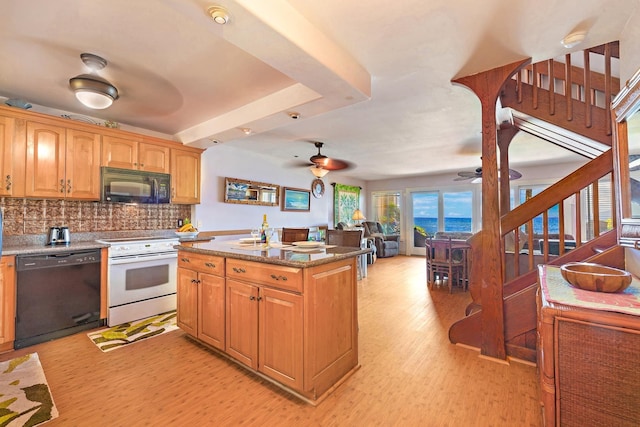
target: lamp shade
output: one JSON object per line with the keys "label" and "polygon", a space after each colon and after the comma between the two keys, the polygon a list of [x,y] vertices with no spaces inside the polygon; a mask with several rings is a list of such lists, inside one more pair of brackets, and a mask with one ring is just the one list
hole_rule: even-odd
{"label": "lamp shade", "polygon": [[353,214],[351,218],[355,221],[361,221],[366,220],[366,219],[361,211],[362,210],[356,209]]}
{"label": "lamp shade", "polygon": [[77,99],[86,106],[93,109],[105,109],[112,105],[113,101],[119,98],[117,88],[106,80],[96,75],[90,74],[82,74],[68,80],[71,88],[75,93]]}
{"label": "lamp shade", "polygon": [[321,178],[328,174],[329,170],[321,168],[322,167],[312,166],[311,165],[310,170],[313,174],[315,176],[318,178]]}

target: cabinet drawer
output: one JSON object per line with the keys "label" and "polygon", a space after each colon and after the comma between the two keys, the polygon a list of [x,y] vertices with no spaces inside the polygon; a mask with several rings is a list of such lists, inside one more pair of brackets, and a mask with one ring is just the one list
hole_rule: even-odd
{"label": "cabinet drawer", "polygon": [[289,291],[302,292],[302,288],[303,278],[302,269],[290,267],[281,266],[231,259],[227,259],[227,277],[258,283]]}
{"label": "cabinet drawer", "polygon": [[215,256],[203,255],[180,251],[178,255],[178,267],[187,268],[196,271],[220,276],[224,276],[225,271],[224,264],[224,258]]}

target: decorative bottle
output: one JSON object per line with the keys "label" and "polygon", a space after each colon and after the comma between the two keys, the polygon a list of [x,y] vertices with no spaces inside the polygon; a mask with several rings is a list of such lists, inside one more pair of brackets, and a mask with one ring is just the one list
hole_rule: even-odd
{"label": "decorative bottle", "polygon": [[263,216],[263,221],[261,227],[261,232],[260,239],[261,243],[266,244],[267,242],[267,229],[269,226],[267,220],[267,216],[265,213]]}

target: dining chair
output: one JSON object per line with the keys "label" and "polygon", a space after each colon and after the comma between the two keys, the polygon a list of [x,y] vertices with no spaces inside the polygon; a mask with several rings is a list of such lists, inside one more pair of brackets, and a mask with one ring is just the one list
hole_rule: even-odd
{"label": "dining chair", "polygon": [[[351,247],[359,249],[363,248],[363,243],[366,247],[366,242],[363,242],[363,230],[327,230],[326,235],[326,244],[347,247]],[[358,277],[362,278],[366,277],[367,261],[366,254],[358,256],[357,268],[358,270]]]}
{"label": "dining chair", "polygon": [[462,285],[466,290],[466,278],[464,277],[466,261],[466,253],[461,249],[454,249],[451,238],[444,239],[437,239],[429,238],[426,243],[427,282],[431,290],[438,280],[442,283],[446,280],[450,292],[451,294],[454,282]]}
{"label": "dining chair", "polygon": [[309,228],[284,228],[283,226],[282,231],[281,243],[290,243],[300,241],[307,241],[309,234]]}

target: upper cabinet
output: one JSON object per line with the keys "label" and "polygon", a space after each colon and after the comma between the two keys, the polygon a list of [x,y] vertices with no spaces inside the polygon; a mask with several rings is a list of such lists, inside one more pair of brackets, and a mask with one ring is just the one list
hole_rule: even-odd
{"label": "upper cabinet", "polygon": [[140,170],[163,173],[169,173],[170,169],[170,149],[165,145],[145,143],[134,139],[128,139],[106,135],[103,137],[102,150],[102,165],[116,168]]}
{"label": "upper cabinet", "polygon": [[99,200],[100,162],[100,134],[86,132],[34,121],[26,121],[26,157],[25,196],[30,197],[57,198],[70,198],[84,200]]}
{"label": "upper cabinet", "polygon": [[0,155],[3,155],[0,159],[0,196],[22,196],[24,191],[23,183],[24,173],[24,155],[20,160],[18,157],[20,150],[14,143],[15,125],[15,118],[0,115]]}
{"label": "upper cabinet", "polygon": [[56,117],[19,109],[0,106],[0,197],[68,198],[79,200],[100,200],[100,166],[172,174],[172,203],[183,204],[195,204],[200,202],[200,157],[202,149],[183,146],[181,143]]}
{"label": "upper cabinet", "polygon": [[200,203],[200,151],[193,151],[182,149],[171,149],[171,163],[172,193],[171,202],[178,204],[196,204]]}

